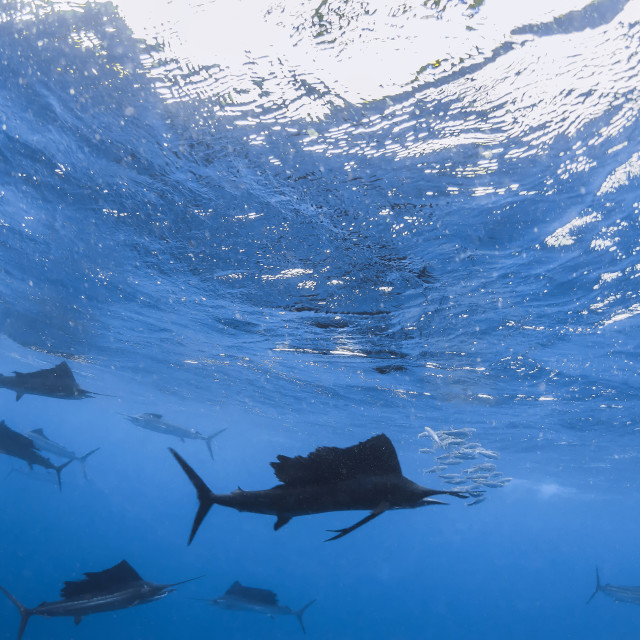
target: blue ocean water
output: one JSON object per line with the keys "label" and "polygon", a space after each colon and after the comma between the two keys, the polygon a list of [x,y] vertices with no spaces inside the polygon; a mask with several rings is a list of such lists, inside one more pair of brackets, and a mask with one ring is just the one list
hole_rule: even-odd
{"label": "blue ocean water", "polygon": [[[640,585],[638,496],[640,255],[640,1],[632,0],[541,2],[533,7],[496,0],[404,2],[256,2],[77,3],[7,0],[0,9],[0,373],[35,371],[68,361],[81,387],[104,395],[76,402],[0,391],[1,419],[20,433],[38,428],[78,453],[101,447],[87,463],[87,481],[76,463],[64,471],[61,493],[53,474],[1,456],[0,583],[28,606],[56,598],[61,584],[127,559],[146,580],[168,583],[206,574],[150,606],[87,617],[78,627],[69,618],[30,620],[24,638],[288,638],[302,635],[295,619],[219,610],[195,599],[218,597],[234,582],[276,591],[282,603],[296,609],[315,598],[304,618],[308,637],[328,639],[637,638],[640,609],[599,594],[587,607],[598,565],[603,583]],[[277,482],[269,462],[327,445],[345,447],[382,432],[392,438],[405,476],[427,486],[450,489],[473,484],[486,492],[480,504],[448,497],[449,506],[388,512],[341,540],[325,544],[326,530],[349,526],[365,514],[344,512],[296,518],[276,533],[273,518],[214,506],[191,546],[186,544],[196,506],[195,492],[166,448],[175,447],[217,492],[268,488]],[[208,433],[227,428],[214,442],[213,463],[204,444],[137,429],[122,415],[158,412],[171,422]],[[0,638],[16,638],[19,613],[5,598],[0,600]]]}

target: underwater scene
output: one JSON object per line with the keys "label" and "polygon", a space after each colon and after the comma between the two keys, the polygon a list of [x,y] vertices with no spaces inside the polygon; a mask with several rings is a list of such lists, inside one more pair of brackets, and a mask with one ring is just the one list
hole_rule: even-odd
{"label": "underwater scene", "polygon": [[640,186],[640,0],[129,0],[82,2],[3,0],[0,14],[0,640],[319,638],[324,640],[635,639],[640,632]]}

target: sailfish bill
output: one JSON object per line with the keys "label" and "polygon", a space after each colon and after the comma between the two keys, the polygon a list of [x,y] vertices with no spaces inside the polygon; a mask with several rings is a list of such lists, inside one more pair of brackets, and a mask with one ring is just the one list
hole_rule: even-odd
{"label": "sailfish bill", "polygon": [[19,610],[21,619],[17,640],[21,640],[30,616],[56,617],[72,617],[76,625],[80,623],[83,617],[93,614],[128,608],[161,599],[173,591],[175,586],[198,579],[194,578],[171,584],[156,584],[143,580],[140,576],[125,559],[116,565],[100,572],[87,572],[84,579],[75,581],[66,581],[60,593],[61,600],[53,602],[44,602],[33,608],[26,607],[12,594],[0,585],[0,590]]}
{"label": "sailfish bill", "polygon": [[349,447],[320,447],[306,456],[291,457],[280,455],[271,465],[281,483],[269,489],[256,491],[245,491],[241,489],[225,494],[214,493],[190,465],[174,449],[170,451],[196,489],[199,504],[189,539],[190,544],[211,507],[216,504],[242,511],[276,516],[275,530],[279,529],[295,517],[327,512],[364,510],[371,512],[352,526],[332,531],[335,535],[328,540],[336,540],[348,534],[389,510],[412,508],[443,503],[432,496],[447,495],[463,498],[469,498],[467,493],[457,491],[432,489],[421,486],[403,476],[394,446],[384,433]]}

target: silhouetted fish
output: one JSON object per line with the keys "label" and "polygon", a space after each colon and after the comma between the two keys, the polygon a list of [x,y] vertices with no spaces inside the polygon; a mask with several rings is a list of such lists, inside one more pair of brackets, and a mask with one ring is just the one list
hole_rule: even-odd
{"label": "silhouetted fish", "polygon": [[133,607],[160,599],[173,591],[173,587],[198,578],[192,579],[170,584],[156,584],[143,580],[127,561],[123,560],[118,564],[108,569],[98,572],[87,572],[82,580],[65,582],[60,594],[63,599],[55,602],[44,602],[33,608],[27,608],[2,586],[0,589],[20,611],[21,619],[17,640],[21,639],[30,616],[37,615],[47,617],[73,617],[76,625],[87,615]]}
{"label": "silhouetted fish", "polygon": [[43,429],[39,428],[25,433],[25,435],[31,439],[39,450],[50,453],[56,456],[77,461],[81,464],[82,470],[85,478],[87,478],[85,463],[90,456],[99,450],[99,447],[92,450],[82,456],[78,456],[72,451],[60,444],[49,439],[44,433]]}
{"label": "silhouetted fish", "polygon": [[203,440],[207,447],[211,457],[213,460],[213,452],[211,446],[211,441],[227,429],[226,427],[208,436],[194,429],[189,429],[163,420],[161,414],[153,413],[144,413],[136,416],[124,415],[134,424],[142,428],[167,435],[177,437],[184,441],[184,439]]}
{"label": "silhouetted fish", "polygon": [[313,604],[315,600],[310,601],[299,610],[293,610],[287,606],[280,605],[277,596],[273,591],[258,588],[242,586],[237,580],[223,595],[217,598],[205,600],[213,605],[229,610],[258,612],[271,616],[278,615],[295,615],[297,618],[304,633],[306,633],[302,617],[307,608]]}
{"label": "silhouetted fish", "polygon": [[602,592],[617,602],[622,602],[640,605],[640,586],[617,586],[608,584],[602,585],[600,582],[599,573],[596,566],[596,579],[597,581],[595,590],[588,600],[587,604],[593,599],[598,592]]}
{"label": "silhouetted fish", "polygon": [[215,503],[242,511],[273,515],[278,517],[273,529],[278,530],[294,517],[333,511],[370,510],[370,514],[350,527],[331,531],[337,534],[328,540],[334,540],[344,536],[391,509],[412,508],[434,504],[446,504],[430,498],[435,495],[450,495],[466,499],[468,495],[457,491],[435,490],[420,486],[403,476],[394,446],[386,435],[382,434],[348,448],[320,447],[305,457],[297,456],[293,458],[280,455],[277,462],[271,463],[277,477],[283,483],[270,489],[259,491],[244,491],[240,488],[229,494],[215,494],[176,451],[170,450],[189,478],[197,491],[199,506],[189,539],[190,544],[205,516]]}
{"label": "silhouetted fish", "polygon": [[49,459],[43,456],[38,452],[35,444],[30,438],[12,429],[2,420],[0,423],[0,453],[23,460],[32,468],[35,465],[54,470],[57,474],[59,487],[61,488],[61,471],[73,461],[70,460],[58,466],[53,464]]}
{"label": "silhouetted fish", "polygon": [[0,375],[0,388],[6,388],[16,393],[16,401],[20,400],[24,394],[29,394],[64,399],[80,399],[99,395],[80,388],[76,381],[68,364],[64,361],[54,367],[27,373],[13,372],[13,376]]}

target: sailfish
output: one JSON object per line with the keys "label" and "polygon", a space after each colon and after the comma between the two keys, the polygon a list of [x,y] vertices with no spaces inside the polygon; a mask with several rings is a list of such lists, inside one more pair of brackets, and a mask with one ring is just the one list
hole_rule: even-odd
{"label": "sailfish", "polygon": [[0,388],[6,388],[15,392],[17,402],[26,394],[37,395],[62,399],[78,399],[89,398],[99,395],[81,388],[78,384],[67,362],[63,361],[54,367],[25,373],[13,371],[13,375],[0,375]]}
{"label": "sailfish", "polygon": [[61,481],[61,473],[73,460],[69,460],[61,465],[55,465],[52,461],[41,454],[38,450],[38,448],[32,439],[12,429],[6,424],[4,420],[0,420],[0,454],[4,454],[25,461],[31,469],[35,465],[55,471],[57,475],[58,483],[60,489],[62,488]]}
{"label": "sailfish", "polygon": [[175,450],[169,449],[196,489],[199,505],[193,524],[189,540],[190,545],[209,509],[216,504],[233,508],[237,510],[276,516],[275,530],[282,528],[294,517],[336,511],[366,510],[371,513],[350,527],[329,531],[336,534],[327,540],[338,540],[389,510],[414,508],[435,504],[447,504],[432,498],[437,495],[447,495],[468,499],[468,494],[457,491],[432,489],[421,486],[403,476],[394,445],[384,433],[349,447],[320,447],[306,456],[291,457],[280,455],[271,465],[281,483],[269,489],[256,491],[245,491],[239,488],[231,493],[223,494],[214,493],[187,462]]}
{"label": "sailfish", "polygon": [[235,581],[222,596],[204,601],[226,610],[255,612],[265,614],[271,617],[278,615],[295,615],[303,631],[306,635],[306,631],[303,621],[303,614],[316,600],[312,600],[298,610],[291,609],[288,605],[281,605],[275,592],[265,589],[245,586]]}
{"label": "sailfish", "polygon": [[157,584],[143,580],[140,576],[125,559],[116,565],[99,572],[87,572],[84,579],[76,581],[66,581],[60,593],[61,600],[53,602],[44,602],[33,608],[26,607],[1,585],[0,589],[19,610],[21,619],[17,640],[21,640],[30,616],[36,615],[46,617],[72,617],[77,626],[84,617],[92,614],[128,608],[161,599],[173,591],[175,586],[197,579],[195,578],[171,584]]}

